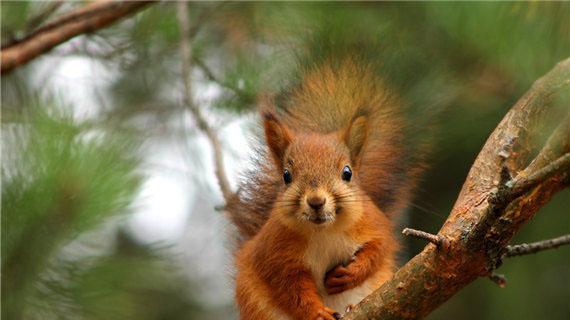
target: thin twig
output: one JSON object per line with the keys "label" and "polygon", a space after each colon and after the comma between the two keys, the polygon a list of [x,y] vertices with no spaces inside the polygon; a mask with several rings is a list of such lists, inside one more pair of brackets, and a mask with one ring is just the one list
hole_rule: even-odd
{"label": "thin twig", "polygon": [[[218,78],[207,64],[203,60],[196,56],[192,56],[192,60],[193,64],[200,68],[206,78],[222,87],[231,91],[237,96],[239,96],[245,100],[250,99],[250,95],[236,86],[231,85],[225,82]],[[206,20],[210,18],[213,14],[219,12],[229,2],[221,2],[214,6],[213,6],[200,14],[193,25],[189,29],[188,33],[188,37],[190,41],[194,39],[200,30]]]}
{"label": "thin twig", "polygon": [[43,23],[56,11],[65,3],[61,0],[54,0],[54,1],[47,3],[46,7],[40,12],[31,18],[26,24],[25,29],[26,33],[31,33]]}
{"label": "thin twig", "polygon": [[232,91],[235,95],[240,96],[245,99],[248,99],[248,94],[239,88],[231,85],[219,79],[213,72],[205,63],[205,62],[197,58],[193,59],[195,65],[201,69],[204,75],[208,80],[213,82],[228,90]]}
{"label": "thin twig", "polygon": [[506,249],[505,257],[512,257],[526,255],[531,254],[550,249],[558,248],[559,246],[566,245],[570,244],[570,234],[556,238],[540,241],[532,243],[507,246]]}
{"label": "thin twig", "polygon": [[570,153],[567,153],[554,161],[526,177],[516,178],[508,182],[496,192],[489,197],[489,201],[494,204],[500,204],[507,205],[510,201],[519,197],[546,180],[557,174],[570,171]]}
{"label": "thin twig", "polygon": [[507,279],[506,278],[503,274],[500,274],[493,272],[489,276],[488,278],[495,283],[500,287],[503,288],[505,287],[507,283]]}
{"label": "thin twig", "polygon": [[[570,235],[565,235],[560,237],[536,242],[527,244],[525,242],[524,244],[505,246],[505,252],[501,259],[504,258],[533,254],[541,251],[558,248],[559,246],[566,245],[570,244]],[[502,288],[506,286],[507,281],[504,275],[495,273],[496,272],[492,271],[488,278]]]}
{"label": "thin twig", "polygon": [[527,177],[515,180],[513,186],[511,190],[510,197],[515,198],[520,196],[528,191],[537,185],[558,173],[569,172],[570,168],[570,152],[565,154],[551,163],[533,173]]}
{"label": "thin twig", "polygon": [[[548,139],[545,145],[539,153],[527,167],[525,170],[518,175],[522,176],[529,175],[530,172],[534,172],[545,166],[547,164],[553,161],[561,155],[570,152],[570,135],[570,114],[569,112],[557,127]],[[570,110],[570,108],[566,109]]]}
{"label": "thin twig", "polygon": [[197,18],[192,26],[190,26],[188,33],[189,39],[192,40],[196,37],[198,33],[202,28],[202,27],[207,20],[211,18],[212,15],[219,12],[223,7],[230,2],[218,2],[218,3],[203,11]]}
{"label": "thin twig", "polygon": [[184,84],[184,94],[185,102],[193,116],[199,129],[204,133],[212,145],[214,157],[215,174],[223,196],[226,203],[231,199],[233,195],[225,172],[221,144],[215,132],[205,119],[199,107],[195,104],[192,93],[191,73],[192,69],[192,54],[190,41],[191,37],[191,29],[188,17],[188,3],[183,1],[177,2],[177,17],[181,34],[180,43],[180,53],[182,57],[182,76]]}
{"label": "thin twig", "polygon": [[419,230],[409,228],[405,228],[404,230],[403,228],[402,234],[406,236],[410,236],[426,240],[434,244],[439,247],[440,246],[444,244],[445,240],[443,237],[429,233]]}

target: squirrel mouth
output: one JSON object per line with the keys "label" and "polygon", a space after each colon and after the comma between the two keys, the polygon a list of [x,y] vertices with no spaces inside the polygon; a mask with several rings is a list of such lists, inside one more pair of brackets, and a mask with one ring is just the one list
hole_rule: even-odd
{"label": "squirrel mouth", "polygon": [[332,217],[329,216],[329,215],[323,214],[325,215],[313,215],[308,217],[308,220],[313,223],[318,225],[323,224],[326,222],[332,221]]}

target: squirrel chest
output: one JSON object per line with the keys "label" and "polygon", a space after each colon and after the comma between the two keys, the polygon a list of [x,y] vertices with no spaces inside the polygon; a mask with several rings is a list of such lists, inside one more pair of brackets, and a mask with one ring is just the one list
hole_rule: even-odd
{"label": "squirrel chest", "polygon": [[356,304],[373,291],[377,286],[373,279],[365,282],[358,287],[346,291],[339,294],[329,295],[326,291],[324,285],[325,274],[335,266],[341,264],[347,264],[350,260],[354,258],[354,254],[361,248],[363,244],[358,242],[347,234],[336,232],[323,232],[313,234],[308,244],[303,257],[305,266],[311,271],[316,284],[319,294],[322,298],[324,303],[331,308],[342,311],[350,304]]}
{"label": "squirrel chest", "polygon": [[354,254],[362,245],[358,243],[349,236],[343,233],[331,233],[323,232],[321,233],[314,233],[308,243],[303,258],[306,267],[311,271],[321,295],[326,295],[323,282],[326,272],[338,264],[344,264],[348,262],[353,258]]}

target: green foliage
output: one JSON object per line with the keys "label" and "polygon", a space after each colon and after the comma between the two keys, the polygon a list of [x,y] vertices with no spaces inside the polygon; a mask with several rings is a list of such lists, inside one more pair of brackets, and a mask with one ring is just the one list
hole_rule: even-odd
{"label": "green foliage", "polygon": [[2,38],[4,43],[5,39],[15,36],[18,31],[24,28],[27,16],[29,11],[30,3],[22,1],[23,2],[9,1],[2,1],[0,4],[1,20]]}
{"label": "green foliage", "polygon": [[82,130],[80,125],[73,124],[71,116],[43,110],[44,106],[37,106],[34,112],[26,114],[21,119],[26,125],[6,124],[3,129],[3,148],[10,153],[2,164],[2,268],[5,277],[2,286],[3,292],[11,292],[5,298],[2,308],[8,318],[21,312],[21,306],[30,292],[37,289],[34,282],[65,243],[85,232],[98,226],[112,215],[124,214],[136,191],[140,180],[135,170],[138,161],[135,154],[136,145],[128,139],[113,136],[108,133]]}
{"label": "green foliage", "polygon": [[249,111],[255,107],[258,91],[261,86],[261,75],[264,69],[267,70],[269,64],[260,62],[247,57],[238,57],[236,65],[228,68],[225,72],[221,85],[225,88],[229,89],[230,92],[223,94],[216,102],[214,106],[225,110],[238,112]]}
{"label": "green foliage", "polygon": [[452,41],[462,45],[487,63],[499,66],[507,72],[514,74],[520,79],[518,84],[524,84],[534,80],[552,68],[553,64],[567,57],[570,50],[570,23],[567,18],[570,13],[570,6],[566,3],[522,3],[470,4],[460,3],[448,5],[433,3],[426,7],[429,18],[448,35]]}
{"label": "green foliage", "polygon": [[190,302],[185,298],[187,294],[185,284],[170,260],[156,254],[157,248],[148,248],[137,243],[124,232],[118,232],[116,248],[109,254],[101,256],[90,256],[75,260],[55,259],[38,282],[39,289],[33,293],[33,307],[25,310],[24,318],[41,319],[61,318],[63,314],[69,319],[190,319],[201,311],[201,307]]}

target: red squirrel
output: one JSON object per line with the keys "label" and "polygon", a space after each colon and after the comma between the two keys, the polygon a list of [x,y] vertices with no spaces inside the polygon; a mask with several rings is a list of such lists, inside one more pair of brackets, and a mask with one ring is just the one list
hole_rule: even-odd
{"label": "red squirrel", "polygon": [[285,105],[265,107],[262,114],[267,152],[261,155],[253,171],[248,174],[236,198],[228,204],[229,215],[239,231],[241,243],[236,253],[236,298],[241,320],[288,319],[330,320],[339,318],[345,308],[360,301],[392,276],[395,268],[395,256],[398,246],[390,217],[405,206],[420,167],[402,155],[408,151],[405,142],[405,122],[400,101],[387,89],[382,80],[364,64],[347,59],[341,63],[324,63],[306,72],[298,85],[287,93]]}

